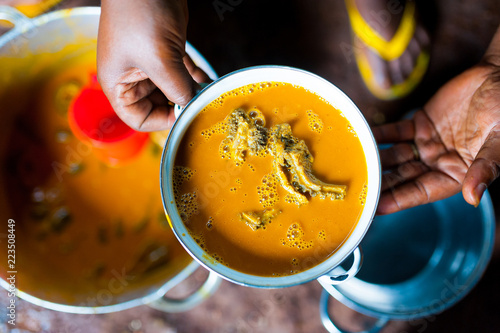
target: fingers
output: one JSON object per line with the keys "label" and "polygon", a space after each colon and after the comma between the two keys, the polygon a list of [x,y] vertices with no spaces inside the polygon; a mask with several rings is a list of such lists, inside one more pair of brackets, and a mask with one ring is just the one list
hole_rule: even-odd
{"label": "fingers", "polygon": [[394,123],[386,124],[372,128],[372,131],[376,141],[380,144],[388,143],[392,143],[404,141],[410,141],[414,139],[415,133],[414,124],[412,120],[405,120]]}
{"label": "fingers", "polygon": [[477,206],[485,190],[500,174],[500,148],[500,126],[498,126],[492,130],[477,155],[469,169],[465,177],[462,191],[465,200],[472,205]]}
{"label": "fingers", "polygon": [[158,106],[153,108],[147,118],[145,118],[141,125],[140,130],[148,132],[169,129],[172,127],[176,119],[174,114],[173,107],[169,106]]}
{"label": "fingers", "polygon": [[171,102],[184,106],[193,98],[196,92],[198,85],[190,74],[183,61],[182,57],[178,58],[171,58],[161,61],[152,68],[148,74],[152,81],[163,93]]}
{"label": "fingers", "polygon": [[432,167],[422,161],[412,161],[405,171],[405,169],[397,170],[396,179],[389,179],[393,186],[388,182],[387,177],[383,180],[388,183],[383,185],[384,192],[382,194],[377,211],[378,214],[387,214],[447,198],[459,192],[462,186],[462,182],[467,170],[467,166],[456,152],[452,151],[442,154],[437,158],[434,166]]}
{"label": "fingers", "polygon": [[155,85],[150,79],[143,79],[142,80],[128,83],[118,83],[111,92],[110,100],[117,115],[128,125],[138,131],[149,131],[166,129],[170,126],[169,113],[169,106],[168,101],[161,91]]}
{"label": "fingers", "polygon": [[[166,62],[154,68],[163,67],[162,71],[156,70],[149,70],[155,74],[151,75],[139,69],[132,69],[108,90],[108,97],[119,117],[132,128],[139,131],[151,131],[162,130],[170,128],[175,120],[173,109],[173,104],[185,105],[192,99],[198,86],[191,76],[182,59],[180,63],[172,62],[170,64]],[[189,67],[199,80],[206,80],[206,74],[195,66],[191,61]],[[105,91],[106,85],[102,85]]]}
{"label": "fingers", "polygon": [[[380,142],[397,142],[392,147],[379,151],[383,168],[390,171],[383,174],[382,193],[377,212],[379,214],[387,214],[443,199],[458,193],[467,170],[467,165],[457,152],[452,149],[448,150],[441,140],[428,116],[422,111],[418,111],[414,116],[413,121],[405,121],[390,125],[379,126],[375,134]],[[403,140],[411,140],[413,143],[401,142]]]}
{"label": "fingers", "polygon": [[151,110],[147,116],[143,120],[141,126],[141,131],[146,131],[148,132],[169,129],[173,126],[176,118],[174,112],[174,105],[170,102],[169,102],[165,96],[159,89],[155,89],[148,97],[148,101],[151,102]]}
{"label": "fingers", "polygon": [[429,171],[429,169],[426,165],[419,161],[412,161],[400,165],[395,169],[387,172],[382,175],[383,178],[381,190],[384,191],[391,188],[394,188],[399,185],[407,182],[416,178],[425,173]]}
{"label": "fingers", "polygon": [[382,168],[385,169],[400,165],[412,160],[418,159],[418,151],[415,151],[416,147],[413,143],[399,143],[394,145],[387,149],[380,150],[379,152],[382,165]]}
{"label": "fingers", "polygon": [[413,180],[396,187],[388,189],[382,193],[377,210],[377,214],[383,215],[418,206],[446,198],[459,192],[462,185],[451,177],[438,171],[431,171],[425,173]]}
{"label": "fingers", "polygon": [[151,80],[146,79],[139,81],[135,81],[127,83],[118,83],[118,97],[120,100],[120,105],[127,106],[131,105],[144,98],[150,95],[157,88]]}
{"label": "fingers", "polygon": [[189,55],[186,54],[183,60],[186,67],[189,73],[197,83],[208,83],[212,81],[208,75],[193,62]]}
{"label": "fingers", "polygon": [[[175,118],[173,106],[168,104],[168,101],[161,91],[155,87],[153,91],[146,96],[130,103],[121,103],[115,110],[120,118],[128,125],[138,131],[155,131],[168,129],[173,125]],[[139,85],[144,82],[140,82]]]}

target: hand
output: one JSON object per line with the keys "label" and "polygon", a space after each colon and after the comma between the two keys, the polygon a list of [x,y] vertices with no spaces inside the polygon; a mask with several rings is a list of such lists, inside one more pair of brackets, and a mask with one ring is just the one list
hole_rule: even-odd
{"label": "hand", "polygon": [[174,103],[185,106],[194,95],[199,86],[196,82],[208,82],[209,78],[201,69],[197,68],[185,52],[186,32],[188,17],[187,0],[103,0],[98,36],[97,68],[98,78],[103,90],[119,117],[132,128],[142,131],[151,131],[167,129],[171,127],[175,119],[173,108]]}
{"label": "hand", "polygon": [[465,72],[450,81],[435,94],[422,110],[416,112],[412,119],[374,128],[373,132],[378,143],[394,143],[393,147],[379,151],[383,169],[391,170],[383,176],[381,197],[378,208],[378,214],[386,214],[446,198],[458,193],[461,188],[466,202],[477,206],[487,186],[499,176],[500,170],[500,62],[498,57],[493,57]]}

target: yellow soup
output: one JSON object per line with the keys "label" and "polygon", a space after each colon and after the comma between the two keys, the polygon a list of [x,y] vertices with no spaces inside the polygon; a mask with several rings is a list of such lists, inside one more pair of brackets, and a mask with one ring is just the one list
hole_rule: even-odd
{"label": "yellow soup", "polygon": [[319,264],[335,252],[347,239],[358,221],[362,211],[367,190],[367,166],[362,146],[350,124],[340,111],[315,94],[301,87],[279,82],[264,82],[242,87],[221,96],[203,109],[191,124],[182,140],[175,162],[173,179],[176,204],[180,215],[192,236],[205,251],[218,262],[239,271],[260,276],[280,276],[298,273]]}
{"label": "yellow soup", "polygon": [[[56,54],[43,54],[31,60],[34,65],[33,74],[20,86],[14,77],[8,87],[10,93],[3,96],[2,103],[10,103],[11,107],[4,110],[5,119],[11,119],[10,125],[5,126],[1,148],[3,162],[1,172],[1,214],[5,222],[9,218],[15,220],[17,286],[19,290],[52,302],[90,306],[101,306],[141,297],[153,292],[190,263],[191,259],[176,239],[168,225],[162,205],[158,183],[161,148],[151,140],[134,160],[124,166],[110,167],[96,157],[91,147],[78,140],[72,133],[68,125],[67,116],[69,102],[90,79],[90,73],[95,73],[95,52],[73,57],[74,47],[69,47]],[[1,277],[6,279],[7,265],[6,250],[0,252]],[[51,63],[52,58],[64,60]],[[53,65],[44,66],[44,61]],[[17,64],[22,60],[13,59]]]}

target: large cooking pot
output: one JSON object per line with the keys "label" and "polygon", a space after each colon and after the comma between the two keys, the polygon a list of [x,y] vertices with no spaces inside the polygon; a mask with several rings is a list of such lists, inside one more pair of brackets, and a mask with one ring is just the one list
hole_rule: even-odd
{"label": "large cooking pot", "polygon": [[[124,266],[117,267],[97,289],[90,285],[88,294],[70,295],[79,282],[78,278],[73,281],[64,274],[64,267],[84,265],[86,260],[100,259],[85,255],[55,269],[51,257],[60,257],[59,248],[43,248],[43,240],[34,240],[25,236],[31,228],[40,228],[40,225],[29,225],[22,217],[24,213],[16,208],[22,187],[27,185],[16,182],[16,178],[8,175],[20,173],[17,169],[19,160],[27,149],[32,153],[34,170],[28,170],[27,174],[39,172],[38,165],[50,160],[45,150],[40,150],[44,143],[33,139],[30,147],[23,147],[24,141],[14,139],[20,121],[28,124],[36,131],[44,132],[47,122],[28,112],[24,119],[19,119],[19,112],[32,106],[34,96],[54,67],[83,55],[95,52],[100,11],[99,7],[77,8],[53,12],[30,20],[11,7],[0,6],[0,19],[10,21],[15,27],[0,37],[0,104],[1,111],[0,134],[0,157],[2,168],[0,185],[0,213],[3,229],[0,234],[5,234],[7,226],[9,236],[0,239],[3,250],[0,255],[0,285],[17,296],[37,305],[59,311],[78,313],[103,313],[121,310],[143,304],[165,311],[182,311],[192,307],[213,293],[221,280],[214,274],[210,274],[204,283],[192,295],[182,299],[166,299],[164,294],[188,276],[199,267],[180,246],[172,235],[168,250],[178,254],[172,260],[156,268],[155,276],[135,282]],[[212,68],[194,48],[188,44],[187,52],[199,66],[215,79],[216,75]],[[140,236],[130,236],[137,240],[125,245],[122,249],[133,252],[141,241]],[[65,240],[64,232],[53,236],[39,235],[64,241],[67,246],[64,250],[71,250],[71,244]],[[152,261],[165,253],[164,247],[160,247],[164,252],[150,252],[145,260]],[[155,173],[148,176],[154,184],[153,192],[158,195],[158,203],[161,208]],[[35,201],[43,199],[44,193],[34,190]],[[164,234],[172,232],[166,223],[164,228],[155,232]],[[79,153],[86,156],[91,153],[82,144]],[[106,254],[117,258],[126,256],[122,253],[117,252]],[[79,233],[83,238],[86,230],[84,224]],[[57,187],[69,191],[62,181]],[[96,257],[107,255],[94,249]],[[63,132],[62,140],[66,140],[69,131]],[[16,154],[11,155],[13,145],[17,147]],[[29,138],[30,127],[22,138]],[[102,270],[97,269],[93,274],[101,274]],[[98,194],[90,191],[87,197]],[[69,197],[74,197],[74,193],[65,193]],[[123,233],[123,229],[117,229],[116,233]],[[103,234],[101,238],[105,241],[107,236]],[[77,198],[84,201],[85,195]],[[59,217],[65,212],[58,211]],[[75,158],[68,153],[67,158]],[[13,302],[16,297],[9,296]]]}

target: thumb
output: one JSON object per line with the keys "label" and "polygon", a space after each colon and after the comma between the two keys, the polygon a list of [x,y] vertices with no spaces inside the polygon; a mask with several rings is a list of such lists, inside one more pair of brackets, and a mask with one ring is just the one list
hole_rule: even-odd
{"label": "thumb", "polygon": [[151,80],[162,92],[170,102],[184,106],[193,98],[199,88],[198,83],[193,79],[185,65],[182,58],[174,60],[163,60],[149,75]]}
{"label": "thumb", "polygon": [[491,131],[468,170],[463,183],[462,192],[465,200],[470,204],[475,206],[479,205],[482,196],[487,187],[500,175],[500,126],[498,125],[491,130]]}

